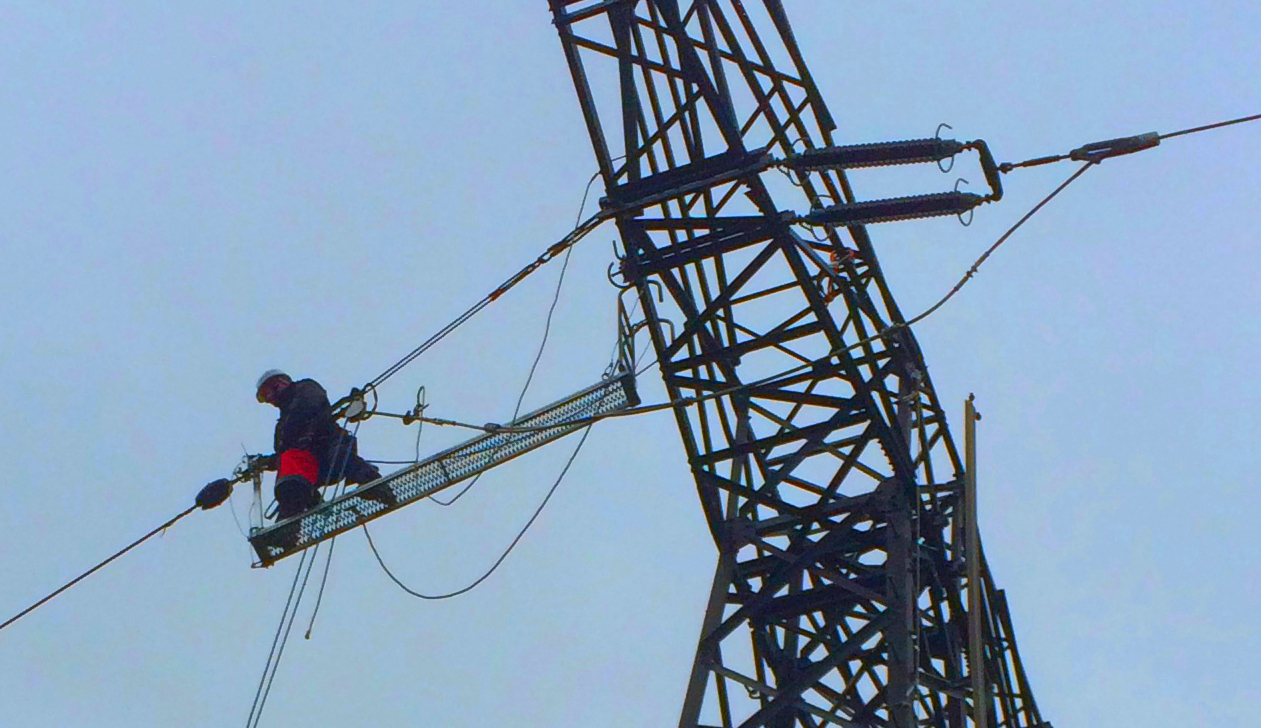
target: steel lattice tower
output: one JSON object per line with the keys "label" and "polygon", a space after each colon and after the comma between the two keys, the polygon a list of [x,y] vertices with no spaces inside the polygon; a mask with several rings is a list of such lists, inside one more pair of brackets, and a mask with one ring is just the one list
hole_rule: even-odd
{"label": "steel lattice tower", "polygon": [[916,343],[883,279],[871,241],[863,225],[806,229],[787,213],[856,202],[843,171],[803,170],[790,180],[765,164],[767,152],[781,157],[833,146],[835,124],[800,54],[780,0],[549,0],[590,136],[626,254],[620,271],[639,293],[689,463],[719,556],[679,726],[721,726],[1044,726],[1023,673],[1002,591],[995,589],[978,548],[970,561],[964,547],[964,468]]}

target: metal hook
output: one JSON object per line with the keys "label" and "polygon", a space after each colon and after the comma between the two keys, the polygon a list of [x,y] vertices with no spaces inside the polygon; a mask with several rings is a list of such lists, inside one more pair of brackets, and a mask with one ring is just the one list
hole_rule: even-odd
{"label": "metal hook", "polygon": [[677,338],[677,331],[675,323],[672,320],[664,318],[659,318],[659,324],[668,327],[670,332],[670,337],[669,341],[672,342]]}
{"label": "metal hook", "polygon": [[417,389],[415,408],[409,412],[404,414],[402,418],[402,424],[406,426],[416,422],[421,422],[422,426],[424,414],[428,406],[426,387],[422,385]]}
{"label": "metal hook", "polygon": [[782,167],[777,167],[777,170],[787,178],[792,185],[798,188],[803,188],[804,184],[796,179],[791,171]]}
{"label": "metal hook", "polygon": [[650,288],[654,286],[656,287],[658,303],[664,303],[663,285],[658,281],[650,279],[644,282]]}
{"label": "metal hook", "polygon": [[[953,168],[955,160],[953,155],[949,157],[950,163],[948,167],[943,166],[943,160],[937,160],[936,164],[942,173],[949,173]],[[943,128],[953,130],[953,127],[946,123],[942,123],[938,125],[934,138],[937,139],[941,139],[940,134]]]}
{"label": "metal hook", "polygon": [[[966,221],[964,219],[962,213],[958,213],[957,216],[961,224],[966,227],[972,223],[975,211],[974,207],[968,210],[969,215]],[[958,193],[960,184],[971,184],[964,178],[958,178],[955,184],[954,190]]]}
{"label": "metal hook", "polygon": [[[610,264],[606,270],[606,277],[610,284],[621,291],[625,291],[633,287],[633,284],[625,278],[624,270],[628,255],[619,252],[616,239],[610,241],[615,262]],[[619,283],[615,278],[620,275],[624,283]]]}
{"label": "metal hook", "polygon": [[634,289],[629,286],[621,290],[617,295],[618,313],[619,322],[629,320],[629,316],[625,302],[625,297],[627,293]]}
{"label": "metal hook", "polygon": [[649,324],[648,319],[643,319],[631,324],[627,332],[627,336],[631,338],[637,335],[639,331],[646,329]]}
{"label": "metal hook", "polygon": [[611,285],[620,291],[624,291],[634,288],[630,282],[620,283],[616,280],[616,276],[622,275],[619,262],[610,263],[606,271],[606,277]]}

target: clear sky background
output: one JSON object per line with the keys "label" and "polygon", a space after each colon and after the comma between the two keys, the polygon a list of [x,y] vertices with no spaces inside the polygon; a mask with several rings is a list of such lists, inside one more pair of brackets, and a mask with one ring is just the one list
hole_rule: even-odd
{"label": "clear sky background", "polygon": [[[0,620],[9,616],[188,505],[202,483],[229,473],[243,450],[268,451],[274,411],[253,402],[254,377],[270,366],[322,380],[334,397],[368,380],[571,228],[594,160],[545,2],[455,3],[7,3],[0,6],[0,249],[3,253],[0,446],[6,486],[0,506]],[[1258,376],[1257,200],[1261,198],[1261,123],[1181,138],[1091,171],[1016,235],[950,305],[916,328],[939,394],[957,422],[969,391],[979,399],[982,527],[989,561],[1010,602],[1021,651],[1043,715],[1058,725],[1252,725],[1261,691],[1248,668],[1258,652]],[[438,603],[415,601],[386,580],[359,534],[339,539],[315,633],[304,641],[308,595],[271,694],[263,725],[665,726],[676,723],[715,559],[672,418],[666,413],[598,425],[552,503],[499,573],[464,598]],[[1016,161],[1122,135],[1180,129],[1261,111],[1261,7],[1254,2],[828,2],[787,2],[804,53],[847,142],[923,137],[949,121],[959,139],[986,138],[1000,160]],[[195,515],[0,634],[0,726],[218,726],[244,723],[295,565],[251,571],[249,550],[228,508]],[[396,573],[422,592],[464,587],[499,555],[558,474],[576,441],[569,439],[491,473],[451,509],[420,503],[376,523],[378,545]],[[538,343],[559,266],[553,263],[388,383],[382,407],[401,412],[424,383],[434,415],[480,421],[507,419]],[[1008,197],[965,229],[949,218],[871,228],[891,286],[908,315],[934,302],[1002,231],[1072,171],[1058,166],[1008,175]],[[614,338],[609,226],[574,251],[547,351],[525,406],[542,405],[598,379]],[[367,456],[411,458],[415,430],[375,420],[360,431]],[[954,181],[929,168],[894,190],[856,173],[859,196],[947,190]],[[428,454],[468,436],[431,427],[420,444]],[[640,380],[646,402],[664,396],[653,371]]]}

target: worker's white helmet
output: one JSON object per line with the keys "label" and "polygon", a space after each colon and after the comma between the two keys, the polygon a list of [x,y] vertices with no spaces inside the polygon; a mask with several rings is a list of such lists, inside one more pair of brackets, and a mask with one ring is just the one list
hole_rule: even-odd
{"label": "worker's white helmet", "polygon": [[256,393],[258,393],[269,380],[278,377],[282,377],[289,378],[287,374],[283,371],[278,369],[269,369],[260,376],[256,384]]}

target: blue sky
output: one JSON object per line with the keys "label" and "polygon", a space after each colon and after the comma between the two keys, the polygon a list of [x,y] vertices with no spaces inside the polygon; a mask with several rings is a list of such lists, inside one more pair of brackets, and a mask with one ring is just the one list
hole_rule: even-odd
{"label": "blue sky", "polygon": [[[201,483],[229,472],[243,450],[267,450],[273,413],[252,401],[254,377],[271,366],[318,378],[336,395],[376,374],[570,229],[594,161],[545,2],[422,7],[395,2],[357,10],[330,3],[110,4],[14,2],[0,11],[0,158],[7,182],[0,206],[5,283],[0,289],[0,379],[9,394],[0,440],[9,485],[0,512],[0,615],[12,614],[190,503]],[[1261,123],[1181,138],[1092,170],[1010,240],[954,302],[915,329],[940,395],[955,414],[972,391],[982,412],[979,474],[986,555],[1009,599],[1023,657],[1043,714],[1057,725],[1247,723],[1261,694],[1242,666],[1261,648],[1253,618],[1261,606],[1256,529],[1258,307],[1255,202],[1261,195]],[[493,579],[461,600],[423,604],[399,592],[381,573],[360,537],[340,539],[313,639],[294,633],[266,710],[265,724],[661,724],[676,722],[715,558],[671,417],[662,414],[597,426],[547,512]],[[1174,130],[1261,111],[1261,11],[1255,3],[849,3],[802,0],[787,5],[804,53],[847,142],[922,137],[947,121],[960,139],[985,138],[1000,159],[1014,161],[1120,135]],[[28,726],[219,725],[245,719],[293,568],[255,570],[228,508],[196,515],[0,634],[0,724]],[[380,522],[374,533],[393,570],[421,591],[456,589],[481,573],[507,544],[558,474],[574,443],[565,441],[492,473],[452,509],[421,503]],[[447,340],[383,389],[389,407],[403,410],[424,383],[435,415],[478,421],[506,419],[530,365],[558,270],[554,263]],[[1002,231],[1072,171],[1056,166],[1010,174],[1005,201],[982,209],[969,229],[941,219],[872,228],[882,265],[906,313],[934,302]],[[614,336],[608,228],[575,249],[544,361],[525,403],[538,406],[598,379]],[[375,421],[360,433],[367,455],[410,458],[416,432]],[[460,441],[465,433],[429,428],[421,443],[427,453]],[[932,192],[953,182],[931,170],[896,182]],[[859,196],[886,194],[890,179],[853,175]],[[647,402],[664,394],[651,371],[640,382]]]}

